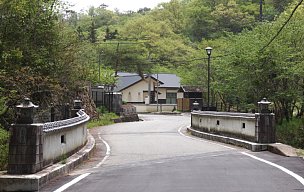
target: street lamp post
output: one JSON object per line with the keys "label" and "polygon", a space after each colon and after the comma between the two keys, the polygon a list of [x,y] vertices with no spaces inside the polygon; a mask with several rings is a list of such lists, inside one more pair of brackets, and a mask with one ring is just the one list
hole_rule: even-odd
{"label": "street lamp post", "polygon": [[210,110],[210,63],[212,48],[210,47],[205,48],[206,51],[208,56],[208,89],[207,104],[207,110]]}

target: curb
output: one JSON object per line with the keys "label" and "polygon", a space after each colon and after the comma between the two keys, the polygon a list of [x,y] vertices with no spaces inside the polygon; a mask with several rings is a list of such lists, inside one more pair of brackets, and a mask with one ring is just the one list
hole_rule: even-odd
{"label": "curb", "polygon": [[264,151],[268,150],[268,144],[261,144],[247,141],[239,139],[229,137],[213,134],[208,133],[195,130],[193,128],[189,127],[187,127],[187,129],[191,134],[192,135],[202,138],[206,139],[220,142],[230,144],[241,147],[245,148],[254,152]]}
{"label": "curb", "polygon": [[68,173],[76,167],[81,163],[86,160],[91,156],[94,151],[95,145],[95,140],[93,136],[88,132],[88,140],[85,146],[80,150],[71,156],[67,158],[67,163],[63,164],[59,162],[59,163],[53,165],[46,168],[41,171],[34,174],[26,175],[0,175],[0,191],[39,191],[40,188],[54,178],[61,175]]}
{"label": "curb", "polygon": [[283,156],[290,157],[297,157],[296,149],[288,145],[283,144],[281,143],[277,143],[263,144],[251,142],[239,139],[224,136],[198,131],[188,126],[187,129],[191,134],[191,135],[206,139],[220,142],[230,144],[241,147],[245,148],[254,152],[265,151],[269,151],[269,152]]}

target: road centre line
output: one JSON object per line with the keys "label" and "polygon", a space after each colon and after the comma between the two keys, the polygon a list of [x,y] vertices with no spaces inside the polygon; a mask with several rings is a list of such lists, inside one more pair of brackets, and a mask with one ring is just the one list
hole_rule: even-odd
{"label": "road centre line", "polygon": [[[67,183],[56,190],[53,192],[62,192],[71,186],[77,183],[83,179],[90,175],[90,173],[86,173],[84,174],[83,174],[74,179],[68,183]],[[105,145],[107,150],[106,152],[106,156],[101,160],[103,161],[99,162],[95,167],[92,168],[98,168],[102,165],[103,165],[105,161],[109,158],[111,153],[111,149],[109,145],[106,141],[102,139],[101,134],[102,133],[98,133],[98,137]]]}
{"label": "road centre line", "polygon": [[[304,185],[304,178],[297,174],[291,171],[284,167],[266,160],[263,159],[250,154],[245,152],[239,152],[244,155],[252,158],[256,160],[260,161],[269,165],[277,168],[289,175],[293,177],[303,185]],[[214,142],[210,142],[202,140],[203,139],[196,138],[189,136],[185,135],[181,130],[185,127],[183,126],[184,127],[180,127],[178,131],[180,135],[181,135],[188,138],[195,140],[199,140],[204,142],[213,144],[222,146],[229,149],[236,149],[234,148],[225,146],[225,145],[218,144]]]}

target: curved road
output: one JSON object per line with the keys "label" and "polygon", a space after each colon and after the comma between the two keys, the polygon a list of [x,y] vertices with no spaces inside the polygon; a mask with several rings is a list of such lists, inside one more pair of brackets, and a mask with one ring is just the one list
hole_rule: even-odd
{"label": "curved road", "polygon": [[267,152],[253,153],[244,149],[192,137],[186,134],[185,127],[190,124],[190,115],[176,116],[146,115],[140,115],[144,121],[128,123],[123,123],[97,128],[91,131],[97,142],[97,152],[93,158],[68,175],[59,178],[44,187],[41,191],[54,191],[59,192],[63,191],[80,192],[100,191],[105,192],[199,192],[205,191],[210,192],[275,192],[304,191],[304,170],[304,162],[302,158],[291,158],[283,157]]}

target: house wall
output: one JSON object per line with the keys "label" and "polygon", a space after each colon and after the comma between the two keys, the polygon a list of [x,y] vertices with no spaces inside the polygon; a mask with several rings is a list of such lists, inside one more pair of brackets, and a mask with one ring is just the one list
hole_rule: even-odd
{"label": "house wall", "polygon": [[159,93],[162,93],[158,95],[158,99],[160,100],[161,99],[166,99],[166,95],[167,89],[165,88],[158,88]]}
{"label": "house wall", "polygon": [[[147,79],[139,82],[121,91],[122,95],[122,100],[129,103],[144,103],[145,101],[145,97],[148,96],[148,86],[149,80]],[[165,88],[159,87],[158,90],[160,94],[158,95],[158,99],[164,103],[166,102],[166,94],[169,93],[177,93],[178,89],[179,88]],[[156,82],[156,81],[152,79],[151,82],[151,91],[154,91],[154,85]],[[155,97],[155,102],[156,100],[156,95]],[[155,90],[156,92],[156,88],[155,86]]]}
{"label": "house wall", "polygon": [[[127,102],[134,103],[144,102],[144,99],[146,95],[144,95],[144,91],[148,91],[148,85],[149,79],[145,79],[137,83],[132,86],[125,89],[121,91],[122,93],[122,100]],[[151,83],[151,92],[153,89],[153,83],[155,83],[155,82],[152,78]]]}

